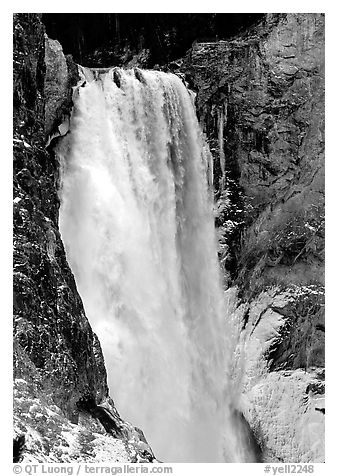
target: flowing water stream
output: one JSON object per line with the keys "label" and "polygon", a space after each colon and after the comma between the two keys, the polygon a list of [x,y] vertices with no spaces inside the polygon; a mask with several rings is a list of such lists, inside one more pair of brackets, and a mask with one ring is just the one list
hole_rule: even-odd
{"label": "flowing water stream", "polygon": [[157,457],[161,460],[175,462],[241,462],[248,458],[240,427],[232,415],[233,391],[229,377],[232,331],[227,323],[218,266],[211,194],[206,180],[210,153],[199,128],[191,96],[178,76],[161,72],[115,69],[98,75],[83,69],[86,81],[76,89],[69,133],[61,141],[57,152],[62,165],[61,188],[60,228],[66,251],[88,318],[99,338],[104,352],[110,390],[121,416],[143,430]]}

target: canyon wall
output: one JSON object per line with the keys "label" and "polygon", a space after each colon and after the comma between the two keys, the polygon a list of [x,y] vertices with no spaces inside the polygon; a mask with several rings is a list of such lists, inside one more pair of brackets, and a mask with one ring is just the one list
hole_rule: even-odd
{"label": "canyon wall", "polygon": [[219,239],[219,255],[227,291],[229,312],[237,316],[241,327],[239,348],[240,356],[234,369],[234,376],[241,391],[241,407],[262,448],[265,461],[323,461],[324,453],[324,279],[324,14],[268,14],[264,21],[246,33],[229,41],[195,43],[184,59],[171,66],[184,73],[189,86],[197,91],[196,105],[201,124],[208,138],[214,159],[215,216]]}
{"label": "canyon wall", "polygon": [[57,42],[49,41],[38,14],[14,14],[14,188],[13,199],[14,274],[14,436],[25,435],[24,461],[150,461],[154,458],[141,432],[121,419],[108,392],[104,362],[100,344],[85,315],[81,299],[77,291],[75,281],[66,259],[58,227],[59,198],[57,193],[59,166],[53,153],[45,148],[49,136],[67,132],[59,126],[69,114],[71,105],[71,86],[76,82],[75,65],[63,56],[62,49]]}

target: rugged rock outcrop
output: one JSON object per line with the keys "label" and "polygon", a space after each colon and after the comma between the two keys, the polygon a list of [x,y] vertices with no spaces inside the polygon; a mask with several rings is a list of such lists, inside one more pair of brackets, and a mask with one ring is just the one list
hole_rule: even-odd
{"label": "rugged rock outcrop", "polygon": [[68,131],[69,116],[72,105],[72,86],[76,85],[79,78],[76,65],[73,61],[71,55],[65,56],[63,53],[62,47],[58,41],[49,39],[45,34],[45,64],[44,87],[45,109],[44,120],[45,136],[55,135],[63,135]]}
{"label": "rugged rock outcrop", "polygon": [[[71,105],[71,85],[76,77],[71,61],[64,58],[60,44],[46,40],[44,28],[37,14],[14,14],[14,252],[14,432],[25,435],[24,461],[70,461],[78,459],[89,461],[101,461],[105,458],[111,461],[151,461],[154,456],[139,431],[121,420],[108,393],[104,361],[100,345],[87,320],[74,278],[67,262],[58,227],[58,165],[52,152],[45,149],[47,138],[64,119]],[[106,430],[115,426],[121,430],[109,437]],[[90,407],[82,405],[88,399],[93,402]],[[99,418],[103,411],[107,418]],[[109,418],[110,424],[101,424]]]}
{"label": "rugged rock outcrop", "polygon": [[235,288],[227,292],[242,329],[240,341],[241,357],[234,372],[242,391],[242,408],[261,445],[265,460],[295,461],[324,461],[324,413],[315,408],[323,408],[324,382],[324,315],[323,311],[324,195],[324,14],[268,14],[264,21],[245,34],[230,41],[196,43],[178,67],[197,91],[196,104],[201,123],[207,135],[214,158],[215,212],[220,244],[219,254],[228,286]]}

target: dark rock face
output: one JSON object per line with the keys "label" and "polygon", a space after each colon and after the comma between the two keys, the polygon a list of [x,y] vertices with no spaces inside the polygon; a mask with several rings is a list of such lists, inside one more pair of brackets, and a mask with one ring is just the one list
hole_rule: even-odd
{"label": "dark rock face", "polygon": [[[219,237],[219,254],[228,286],[235,286],[229,292],[242,329],[240,340],[246,369],[241,369],[245,377],[239,384],[243,389],[244,413],[262,448],[265,460],[300,461],[323,461],[323,423],[314,407],[323,405],[324,327],[323,297],[324,223],[324,14],[268,14],[265,20],[249,32],[230,41],[196,43],[179,66],[191,87],[197,90],[197,111],[214,156],[214,181],[216,204],[215,214]],[[286,407],[290,407],[291,418],[284,421]],[[291,444],[286,443],[288,435],[294,435]],[[314,437],[311,425],[317,430]],[[236,288],[237,298],[232,294]]]}
{"label": "dark rock face", "polygon": [[[59,124],[66,119],[71,107],[71,87],[78,79],[72,60],[64,58],[60,45],[45,38],[44,28],[37,14],[14,14],[14,201],[13,206],[14,230],[14,380],[15,458],[21,458],[21,452],[29,454],[30,461],[101,461],[106,457],[118,461],[139,461],[145,450],[153,456],[147,444],[141,441],[136,430],[120,418],[108,393],[104,361],[100,344],[86,317],[73,275],[67,263],[58,227],[59,198],[57,192],[59,166],[52,152],[48,153],[45,147],[48,134],[57,135],[65,132]],[[100,423],[99,411],[89,416],[77,403],[89,398],[110,418],[110,425],[118,424],[122,431],[119,445]],[[70,443],[64,440],[65,431],[69,436],[69,441],[78,441],[74,448],[69,449]],[[26,446],[18,445],[23,439],[26,433]],[[71,423],[80,425],[75,431]]]}
{"label": "dark rock face", "polygon": [[23,450],[24,452],[25,440],[25,436],[23,435],[21,435],[16,438],[13,439],[13,463],[18,463],[21,461]]}
{"label": "dark rock face", "polygon": [[270,347],[267,359],[270,363],[270,370],[295,370],[299,368],[307,370],[313,368],[324,368],[325,364],[325,333],[324,310],[324,292],[318,293],[318,288],[315,286],[311,286],[297,295],[296,288],[293,298],[288,301],[288,306],[281,308],[272,305],[272,311],[279,313],[285,318],[285,324],[281,330],[281,335],[274,345]]}
{"label": "dark rock face", "polygon": [[91,393],[100,400],[108,394],[103,358],[99,345],[84,314],[82,303],[78,295],[74,279],[67,263],[58,228],[58,213],[59,201],[56,188],[58,173],[58,165],[44,149],[45,134],[44,127],[44,98],[45,92],[43,79],[46,66],[44,59],[44,29],[38,17],[32,14],[19,14],[15,16],[14,45],[15,50],[14,67],[15,112],[14,149],[14,317],[15,347],[15,377],[22,377],[22,360],[33,364],[42,385],[47,391],[53,389],[55,402],[73,419],[76,401],[85,393]]}
{"label": "dark rock face", "polygon": [[51,13],[43,15],[43,21],[46,26],[48,37],[56,39],[61,43],[66,54],[72,54],[76,62],[88,67],[133,66],[156,69],[155,65],[162,65],[183,55],[196,39],[209,38],[229,38],[243,29],[248,28],[264,15],[262,14],[182,13],[90,13]]}
{"label": "dark rock face", "polygon": [[[218,225],[230,219],[241,234],[242,246],[230,242],[239,265],[233,271],[233,278],[247,297],[275,278],[276,268],[282,268],[289,282],[289,269],[300,262],[306,269],[306,273],[322,284],[322,278],[317,268],[322,263],[323,243],[324,80],[324,16],[319,14],[289,15],[267,15],[267,20],[247,35],[228,42],[195,44],[181,67],[197,90],[197,110],[215,155],[215,186],[218,199],[230,183],[231,201],[242,206],[235,219],[226,212]],[[225,230],[229,241],[230,230]],[[222,172],[222,154],[224,163]],[[220,144],[220,133],[223,139]]]}

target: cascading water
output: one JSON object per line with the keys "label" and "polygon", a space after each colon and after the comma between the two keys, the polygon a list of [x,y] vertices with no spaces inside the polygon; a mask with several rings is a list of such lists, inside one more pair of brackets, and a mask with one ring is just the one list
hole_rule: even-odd
{"label": "cascading water", "polygon": [[86,70],[86,83],[76,91],[69,134],[62,140],[57,152],[62,162],[60,228],[66,251],[88,317],[102,344],[107,368],[109,386],[121,416],[143,429],[158,459],[174,462],[205,462],[244,461],[243,448],[230,411],[229,370],[229,356],[227,350],[224,302],[219,278],[211,199],[208,189],[206,170],[209,152],[201,134],[189,92],[176,75],[152,71],[126,71],[115,69],[94,77]]}

